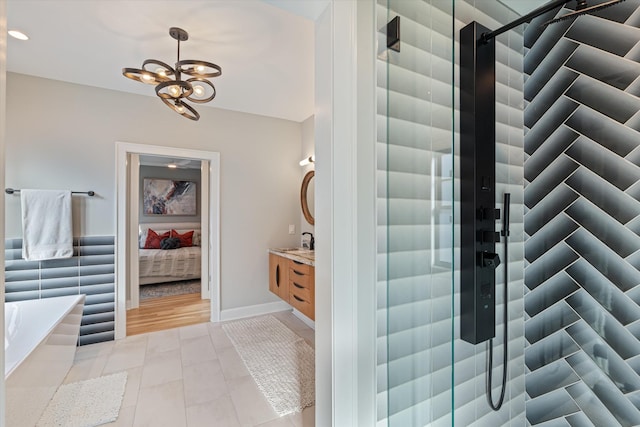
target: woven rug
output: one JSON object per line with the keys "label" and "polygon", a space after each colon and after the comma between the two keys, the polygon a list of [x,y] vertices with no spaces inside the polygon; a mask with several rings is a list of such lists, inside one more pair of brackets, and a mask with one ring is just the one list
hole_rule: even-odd
{"label": "woven rug", "polygon": [[285,326],[273,316],[264,316],[256,318],[248,319],[223,324],[222,328],[232,342],[259,388],[273,408],[280,416],[299,411],[314,404],[315,398],[315,357],[314,350],[300,337]]}
{"label": "woven rug", "polygon": [[126,371],[110,375],[60,386],[47,406],[36,427],[92,427],[115,421],[118,417],[125,389],[127,378]]}
{"label": "woven rug", "polygon": [[193,280],[185,281],[143,285],[140,286],[140,300],[170,296],[197,293],[201,293],[200,279],[197,280]]}

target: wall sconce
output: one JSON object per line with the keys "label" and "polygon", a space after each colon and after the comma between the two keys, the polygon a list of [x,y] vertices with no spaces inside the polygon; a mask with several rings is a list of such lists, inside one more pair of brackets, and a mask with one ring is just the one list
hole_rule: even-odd
{"label": "wall sconce", "polygon": [[316,156],[312,155],[300,161],[299,163],[301,167],[308,165],[315,162],[315,157]]}

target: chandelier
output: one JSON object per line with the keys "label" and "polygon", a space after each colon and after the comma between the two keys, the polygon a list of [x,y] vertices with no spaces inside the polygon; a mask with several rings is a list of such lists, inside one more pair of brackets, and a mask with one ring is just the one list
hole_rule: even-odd
{"label": "chandelier", "polygon": [[[155,85],[156,95],[169,107],[183,116],[195,121],[199,120],[200,115],[193,107],[185,102],[187,100],[194,103],[208,103],[216,96],[216,88],[207,78],[217,77],[222,74],[221,66],[208,62],[197,60],[180,60],[180,42],[188,40],[188,33],[181,28],[173,27],[168,32],[177,42],[177,61],[173,67],[163,62],[153,59],[148,59],[143,62],[141,69],[133,68],[123,68],[122,72],[125,77],[147,84]],[[182,73],[190,77],[182,80]]]}

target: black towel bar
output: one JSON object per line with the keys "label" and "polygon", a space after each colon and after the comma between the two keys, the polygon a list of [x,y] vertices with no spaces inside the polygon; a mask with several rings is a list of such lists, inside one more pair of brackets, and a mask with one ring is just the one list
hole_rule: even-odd
{"label": "black towel bar", "polygon": [[[86,194],[89,196],[94,196],[96,192],[92,191],[87,191],[83,192],[77,191],[73,191],[70,193],[75,194]],[[7,188],[6,187],[5,191],[8,195],[9,194],[19,193],[20,191],[19,189]]]}

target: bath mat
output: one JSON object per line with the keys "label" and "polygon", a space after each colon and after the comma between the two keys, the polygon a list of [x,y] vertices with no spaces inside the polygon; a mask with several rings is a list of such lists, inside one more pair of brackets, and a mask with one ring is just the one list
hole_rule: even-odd
{"label": "bath mat", "polygon": [[231,322],[221,326],[235,347],[262,393],[278,415],[282,416],[291,413],[300,411],[305,408],[314,404],[315,396],[315,356],[314,351],[304,340],[289,329],[273,316],[264,316],[255,318]]}
{"label": "bath mat", "polygon": [[92,427],[115,421],[118,417],[125,389],[127,378],[126,371],[110,375],[60,386],[45,410],[36,427]]}

